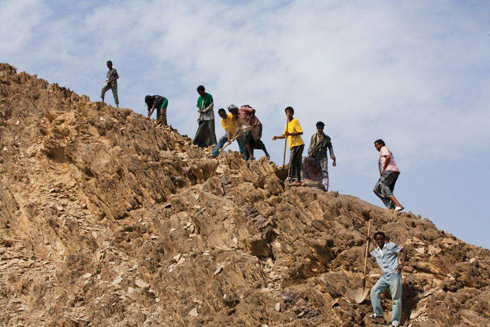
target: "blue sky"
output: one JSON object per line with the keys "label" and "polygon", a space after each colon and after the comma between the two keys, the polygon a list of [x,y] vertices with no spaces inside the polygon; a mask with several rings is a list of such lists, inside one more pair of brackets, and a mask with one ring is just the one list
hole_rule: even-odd
{"label": "blue sky", "polygon": [[[216,109],[231,104],[249,104],[257,109],[257,115],[264,125],[264,140],[275,162],[281,163],[283,147],[270,139],[282,131],[285,120],[283,110],[288,105],[293,106],[304,130],[307,145],[317,120],[326,122],[326,132],[332,137],[338,161],[338,167],[330,167],[331,189],[357,196],[376,205],[382,204],[371,192],[377,178],[377,152],[373,146],[374,139],[383,138],[394,154],[402,172],[395,193],[408,210],[432,220],[437,226],[470,243],[490,248],[489,214],[485,206],[490,193],[490,110],[490,2],[477,1],[229,1],[51,1],[20,0],[0,2],[0,59],[30,73],[72,89],[97,101],[105,78],[105,61],[112,60],[120,75],[119,88],[121,105],[145,114],[143,98],[148,94],[160,94],[169,98],[168,121],[180,131],[192,137],[196,129],[196,86],[202,83],[215,98]],[[109,93],[105,98],[112,103]]]}

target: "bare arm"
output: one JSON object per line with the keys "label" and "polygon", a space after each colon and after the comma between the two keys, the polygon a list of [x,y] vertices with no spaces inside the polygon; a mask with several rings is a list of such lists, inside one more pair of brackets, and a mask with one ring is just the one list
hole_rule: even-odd
{"label": "bare arm", "polygon": [[234,136],[232,133],[227,130],[226,133],[229,144],[231,142]]}
{"label": "bare arm", "polygon": [[402,248],[400,252],[402,252],[402,257],[401,262],[397,269],[397,272],[401,272],[403,270],[404,266],[407,256],[407,250],[404,248]]}
{"label": "bare arm", "polygon": [[330,156],[333,161],[332,164],[335,168],[336,165],[336,158],[334,154],[333,147],[333,146],[331,142],[328,143],[328,148],[330,152]]}
{"label": "bare arm", "polygon": [[[286,138],[286,135],[285,134],[281,134],[283,135],[275,136],[271,139],[273,140],[282,139]],[[291,134],[286,133],[286,134],[291,135]]]}
{"label": "bare arm", "polygon": [[384,156],[385,158],[385,159],[382,170],[381,174],[383,174],[384,173],[386,169],[389,164],[391,157],[389,154]]}
{"label": "bare arm", "polygon": [[214,100],[209,106],[199,111],[202,113],[205,113],[213,109],[214,105]]}

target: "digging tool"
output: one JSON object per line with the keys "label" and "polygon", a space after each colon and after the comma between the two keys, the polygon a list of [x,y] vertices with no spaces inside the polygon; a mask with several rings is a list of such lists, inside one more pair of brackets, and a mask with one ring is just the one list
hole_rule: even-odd
{"label": "digging tool", "polygon": [[[241,135],[239,134],[237,135],[231,139],[229,143],[227,142],[222,148],[218,150],[218,153],[220,153],[229,145],[234,141]],[[248,130],[252,128],[254,126],[250,126],[245,128],[244,128],[240,130],[240,133]]]}
{"label": "digging tool", "polygon": [[371,220],[369,220],[368,223],[368,238],[366,246],[365,254],[364,259],[364,266],[362,283],[362,287],[359,288],[355,291],[354,296],[356,303],[362,303],[367,296],[369,292],[369,288],[366,288],[366,277],[367,259],[369,250],[370,238],[370,234]]}
{"label": "digging tool", "polygon": [[[286,154],[287,144],[288,140],[288,136],[286,134],[285,138],[284,150],[283,161],[283,170],[285,166]],[[286,133],[288,132],[288,127],[289,119],[286,114]]]}

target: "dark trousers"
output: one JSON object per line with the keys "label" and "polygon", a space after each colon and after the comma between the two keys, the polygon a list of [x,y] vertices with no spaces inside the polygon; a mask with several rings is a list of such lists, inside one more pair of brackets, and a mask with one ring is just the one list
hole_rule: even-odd
{"label": "dark trousers", "polygon": [[302,182],[304,180],[303,175],[302,155],[303,153],[304,148],[304,144],[302,145],[296,146],[291,148],[290,151],[290,158],[288,176],[290,181],[298,181]]}
{"label": "dark trousers", "polygon": [[199,146],[200,147],[206,147],[211,145],[215,145],[217,143],[215,131],[215,127],[214,120],[204,120],[199,122],[199,124],[194,140],[194,144]]}
{"label": "dark trousers", "polygon": [[385,206],[389,209],[394,209],[395,205],[390,197],[393,193],[395,186],[395,184],[398,178],[400,173],[395,171],[385,171],[384,175],[381,175],[373,190],[374,193],[381,199]]}

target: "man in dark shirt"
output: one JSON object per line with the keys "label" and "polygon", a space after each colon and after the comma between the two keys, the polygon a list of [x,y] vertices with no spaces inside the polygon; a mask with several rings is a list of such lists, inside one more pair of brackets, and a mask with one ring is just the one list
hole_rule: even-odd
{"label": "man in dark shirt", "polygon": [[335,168],[336,164],[336,158],[334,154],[332,143],[330,137],[324,133],[324,128],[325,124],[319,120],[316,125],[317,131],[311,138],[310,145],[308,151],[308,156],[314,159],[317,165],[321,168],[321,173],[319,177],[319,180],[323,187],[325,191],[328,191],[329,186],[328,163],[328,151],[330,151],[330,156],[333,161],[332,164]]}

